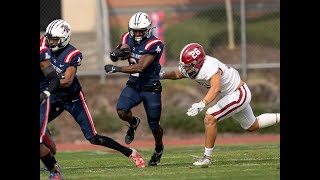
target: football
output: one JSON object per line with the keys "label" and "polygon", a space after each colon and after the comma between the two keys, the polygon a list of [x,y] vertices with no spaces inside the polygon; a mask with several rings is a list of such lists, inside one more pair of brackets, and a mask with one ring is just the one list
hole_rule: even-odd
{"label": "football", "polygon": [[129,45],[127,44],[122,44],[120,48],[120,49],[127,48],[128,48],[131,53],[131,49]]}
{"label": "football", "polygon": [[125,56],[120,59],[122,60],[126,60],[130,58],[131,56],[132,51],[131,50],[130,46],[127,44],[122,44],[120,48],[121,49],[127,49],[122,51],[122,52],[124,55]]}

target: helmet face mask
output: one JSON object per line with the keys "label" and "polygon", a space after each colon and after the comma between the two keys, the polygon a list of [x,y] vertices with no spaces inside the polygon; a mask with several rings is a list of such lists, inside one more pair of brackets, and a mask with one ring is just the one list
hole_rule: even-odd
{"label": "helmet face mask", "polygon": [[71,27],[66,21],[59,19],[53,21],[47,26],[45,34],[44,34],[47,40],[47,43],[52,51],[54,51],[54,52],[67,46],[70,42],[72,33],[71,32]]}
{"label": "helmet face mask", "polygon": [[139,13],[135,13],[130,19],[128,25],[128,29],[130,38],[132,39],[135,44],[140,44],[144,41],[148,39],[149,39],[152,34],[152,29],[153,29],[151,20],[149,16],[146,13],[142,12],[137,12]]}
{"label": "helmet face mask", "polygon": [[196,77],[200,70],[203,65],[206,55],[203,48],[200,44],[194,43],[190,43],[183,48],[180,54],[180,60],[179,64],[180,68],[184,71],[185,74],[188,74],[189,77],[193,79]]}

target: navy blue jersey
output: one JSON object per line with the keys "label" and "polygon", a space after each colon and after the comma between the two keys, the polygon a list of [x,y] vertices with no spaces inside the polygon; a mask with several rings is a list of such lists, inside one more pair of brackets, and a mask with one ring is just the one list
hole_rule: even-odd
{"label": "navy blue jersey", "polygon": [[136,64],[138,63],[142,55],[147,54],[152,54],[156,55],[155,59],[153,61],[143,72],[139,73],[135,73],[130,75],[129,80],[130,81],[138,85],[143,86],[151,86],[156,84],[160,84],[160,80],[159,73],[161,69],[161,66],[159,62],[160,59],[163,51],[164,46],[163,42],[159,39],[152,35],[150,37],[148,40],[146,40],[140,44],[134,44],[132,40],[129,36],[129,32],[125,32],[127,33],[124,33],[121,40],[122,44],[128,44],[130,47],[132,51],[131,56],[129,60],[129,65]]}
{"label": "navy blue jersey", "polygon": [[[40,84],[40,93],[42,92],[48,87],[49,83],[48,79],[45,77],[40,67],[39,68]],[[50,50],[46,47],[41,47],[40,45],[40,62],[51,59],[51,54]]]}
{"label": "navy blue jersey", "polygon": [[[74,66],[76,67],[81,65],[82,57],[83,59],[82,54],[80,51],[70,44],[69,43],[66,47],[56,52],[51,51],[52,59],[51,57],[51,62],[54,68],[59,75],[63,78],[66,70],[69,66]],[[81,86],[77,76],[76,75],[71,86],[66,88],[61,88],[57,89],[54,93],[55,94],[60,98],[63,100],[69,100],[73,98],[74,96],[78,96],[81,89]],[[42,37],[42,39],[40,43],[41,46],[46,46],[45,41],[46,43],[45,37]]]}

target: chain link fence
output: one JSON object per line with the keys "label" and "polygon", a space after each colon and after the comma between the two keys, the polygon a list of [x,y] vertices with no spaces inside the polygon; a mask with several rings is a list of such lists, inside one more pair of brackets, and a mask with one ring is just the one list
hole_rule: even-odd
{"label": "chain link fence", "polygon": [[[72,42],[77,48],[81,50],[84,56],[83,64],[79,68],[79,75],[101,75],[101,64],[108,62],[108,52],[116,46],[120,41],[121,36],[127,29],[127,23],[130,17],[135,13],[139,11],[143,11],[149,14],[153,20],[153,25],[155,26],[154,33],[165,42],[165,52],[162,60],[163,68],[169,68],[177,65],[180,51],[184,45],[192,42],[196,42],[203,45],[207,54],[215,57],[226,63],[240,69],[242,68],[257,69],[261,68],[280,69],[280,0],[242,0],[238,1],[224,0],[211,0],[185,1],[182,5],[180,1],[165,1],[157,3],[144,0],[133,3],[108,0],[103,1],[97,0],[97,29],[91,32],[79,33],[73,32]],[[45,29],[46,25],[56,18],[63,18],[61,15],[61,0],[42,0],[40,3],[40,35]],[[106,10],[101,8],[101,3],[105,3]],[[99,24],[106,24],[106,27],[99,28]],[[86,12],[84,9],[82,12],[84,16]],[[107,33],[108,37],[104,37]]]}

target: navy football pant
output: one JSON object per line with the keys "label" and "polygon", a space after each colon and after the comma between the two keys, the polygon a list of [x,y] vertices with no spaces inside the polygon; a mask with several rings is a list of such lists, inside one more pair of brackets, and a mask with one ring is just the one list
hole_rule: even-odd
{"label": "navy football pant", "polygon": [[94,137],[97,133],[94,124],[89,110],[85,101],[85,99],[82,91],[80,91],[79,95],[71,101],[65,102],[60,101],[56,101],[51,104],[51,109],[49,117],[49,123],[57,117],[65,110],[71,114],[75,120],[79,125],[86,139],[89,140]]}
{"label": "navy football pant", "polygon": [[161,93],[161,92],[154,93],[156,92],[139,91],[127,85],[122,91],[118,100],[118,102],[116,108],[118,110],[123,110],[128,112],[134,107],[138,105],[142,102],[143,102],[144,108],[146,112],[149,128],[154,131],[158,129],[159,127],[160,120],[162,108]]}
{"label": "navy football pant", "polygon": [[50,100],[49,98],[42,104],[40,104],[40,143],[44,142],[43,141],[43,137],[45,134],[48,121],[49,112],[50,108]]}

